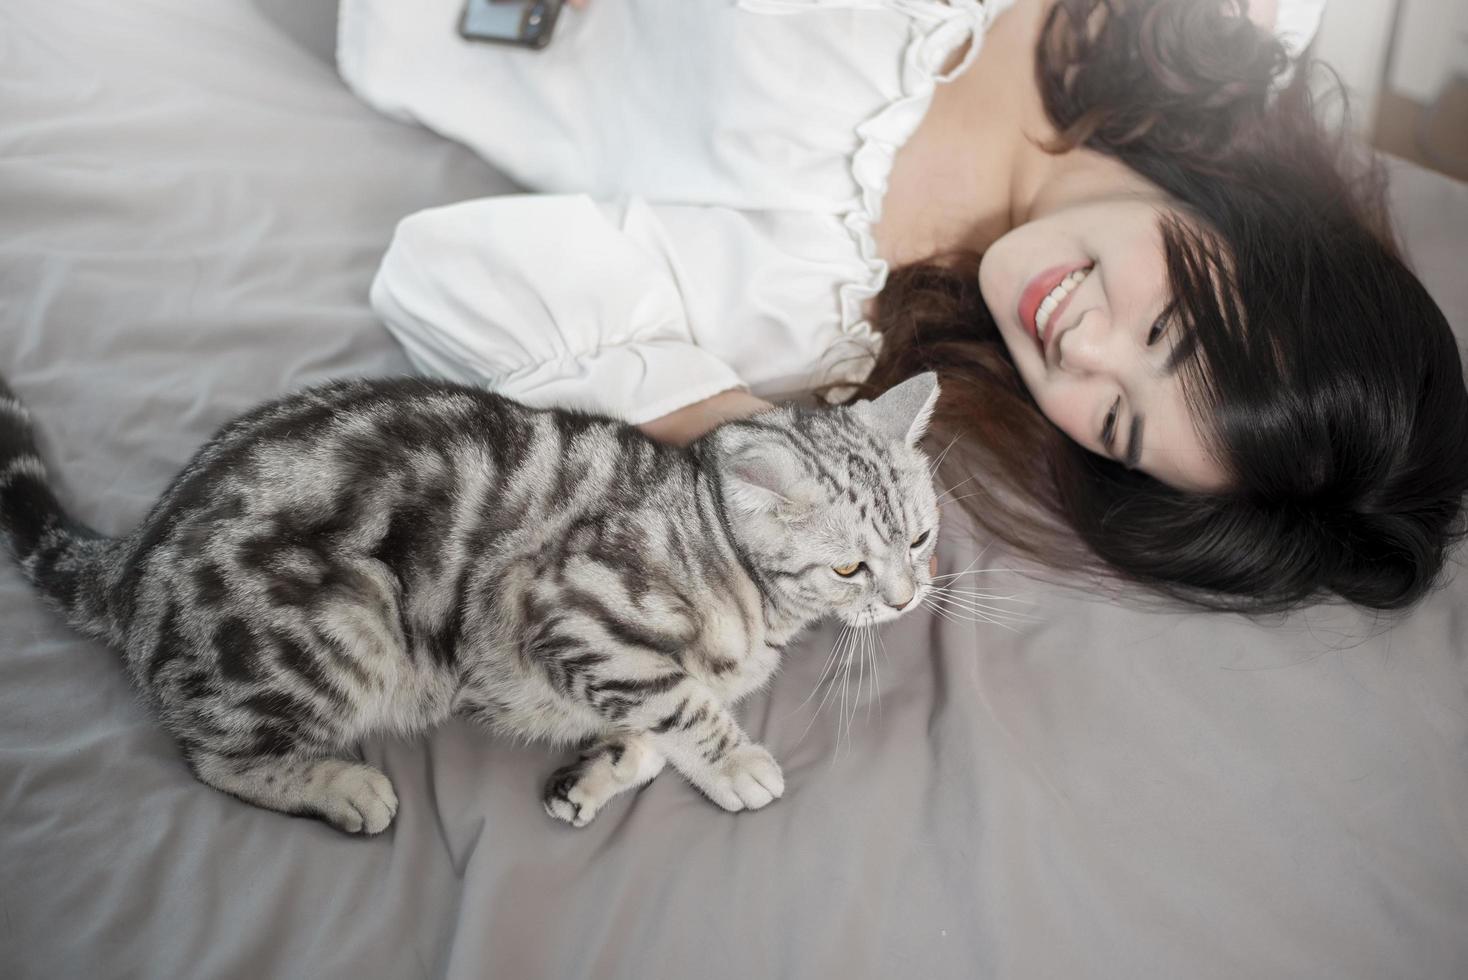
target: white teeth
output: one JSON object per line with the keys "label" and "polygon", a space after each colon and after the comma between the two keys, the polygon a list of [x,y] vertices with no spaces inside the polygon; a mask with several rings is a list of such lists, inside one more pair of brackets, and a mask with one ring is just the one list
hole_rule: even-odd
{"label": "white teeth", "polygon": [[1073,291],[1089,274],[1090,268],[1075,270],[1063,279],[1042,301],[1036,313],[1036,323],[1039,339],[1044,342],[1046,334],[1046,330],[1050,316],[1068,294]]}

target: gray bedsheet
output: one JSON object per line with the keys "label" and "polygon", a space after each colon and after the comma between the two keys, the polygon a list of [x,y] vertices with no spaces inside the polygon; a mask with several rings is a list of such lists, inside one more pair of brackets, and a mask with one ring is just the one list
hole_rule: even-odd
{"label": "gray bedsheet", "polygon": [[[671,773],[576,832],[542,815],[537,790],[558,757],[453,725],[421,740],[371,740],[363,750],[394,779],[403,806],[389,836],[355,841],[316,823],[252,809],[198,784],[130,690],[113,654],[64,630],[6,563],[0,570],[0,976],[11,977],[1140,977],[1468,977],[1468,579],[1463,576],[1397,624],[1331,607],[1271,620],[1125,609],[1000,571],[985,577],[996,590],[1029,598],[1034,621],[1001,627],[913,615],[885,631],[876,696],[868,682],[848,733],[807,703],[835,634],[819,629],[793,652],[773,688],[740,712],[786,766],[787,798],[759,814],[725,815]],[[374,115],[351,98],[322,58],[323,7],[235,0],[7,0],[0,8],[0,369],[33,407],[65,501],[102,531],[125,531],[214,427],[262,398],[327,377],[401,372],[406,364],[365,306],[365,290],[395,219],[421,207],[507,188],[461,149]],[[1399,219],[1423,276],[1460,328],[1468,323],[1468,188],[1407,168],[1396,183]],[[951,519],[941,556],[950,571],[969,565],[979,545]]]}

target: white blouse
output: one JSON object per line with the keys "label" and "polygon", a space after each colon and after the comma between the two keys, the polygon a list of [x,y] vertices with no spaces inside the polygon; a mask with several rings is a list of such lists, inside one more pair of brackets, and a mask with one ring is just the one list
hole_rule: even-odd
{"label": "white blouse", "polygon": [[[972,40],[958,73],[977,55],[987,25],[1014,0],[598,0],[585,11],[564,9],[549,48],[538,51],[464,41],[456,33],[463,0],[341,0],[337,61],[345,81],[370,105],[464,143],[535,194],[493,197],[420,212],[400,223],[372,287],[372,303],[419,370],[488,387],[528,404],[580,407],[640,423],[735,386],[769,398],[865,376],[878,341],[862,310],[888,275],[872,235],[896,152],[919,125],[950,55]],[[1324,0],[1281,0],[1280,28],[1299,31],[1301,6],[1318,9]]]}

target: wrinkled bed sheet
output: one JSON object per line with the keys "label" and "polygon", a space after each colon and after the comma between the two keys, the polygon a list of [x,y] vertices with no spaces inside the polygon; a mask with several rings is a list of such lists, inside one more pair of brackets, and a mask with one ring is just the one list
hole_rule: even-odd
{"label": "wrinkled bed sheet", "polygon": [[[192,780],[174,746],[135,700],[112,653],[63,629],[7,564],[0,568],[0,976],[21,977],[1152,977],[1468,977],[1468,576],[1395,624],[1350,610],[1321,608],[1261,623],[1225,616],[1131,610],[1000,571],[982,579],[1035,618],[1006,627],[913,615],[886,630],[848,731],[809,702],[836,631],[819,629],[793,652],[772,690],[743,706],[741,717],[786,765],[787,798],[759,814],[725,815],[670,772],[577,832],[543,816],[537,790],[559,757],[453,725],[419,740],[373,740],[363,750],[393,778],[403,805],[391,834],[367,841],[243,805]],[[508,189],[462,149],[373,114],[350,97],[330,67],[330,5],[208,0],[9,0],[0,7],[0,369],[33,407],[65,501],[102,531],[126,531],[214,427],[263,398],[327,377],[402,372],[407,365],[365,305],[366,286],[397,218],[426,206]],[[1468,322],[1468,188],[1407,168],[1395,184],[1399,219],[1423,276],[1460,328]],[[979,546],[951,519],[941,553],[948,571],[969,566]]]}

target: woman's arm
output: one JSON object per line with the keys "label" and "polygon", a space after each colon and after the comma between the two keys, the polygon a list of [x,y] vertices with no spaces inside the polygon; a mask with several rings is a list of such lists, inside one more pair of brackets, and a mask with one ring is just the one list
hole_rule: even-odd
{"label": "woman's arm", "polygon": [[743,385],[742,377],[716,354],[698,344],[675,270],[681,257],[651,208],[635,199],[605,206],[580,195],[514,195],[464,202],[415,214],[399,224],[370,292],[373,306],[420,372],[487,387],[529,405],[581,408],[641,424]]}
{"label": "woman's arm", "polygon": [[732,389],[694,403],[641,425],[642,431],[658,441],[680,445],[685,445],[697,439],[722,422],[753,415],[773,407],[770,403],[751,395],[743,389]]}

